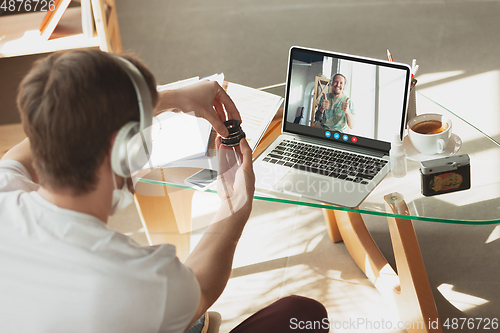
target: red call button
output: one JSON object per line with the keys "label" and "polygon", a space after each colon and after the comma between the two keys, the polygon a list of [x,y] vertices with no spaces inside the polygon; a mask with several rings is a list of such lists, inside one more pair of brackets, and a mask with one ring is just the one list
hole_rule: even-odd
{"label": "red call button", "polygon": [[351,139],[353,143],[356,143],[357,141],[357,137],[353,136]]}

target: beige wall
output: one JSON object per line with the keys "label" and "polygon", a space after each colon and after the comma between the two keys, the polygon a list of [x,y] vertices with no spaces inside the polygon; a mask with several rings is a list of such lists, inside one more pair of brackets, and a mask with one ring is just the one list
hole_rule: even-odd
{"label": "beige wall", "polygon": [[48,55],[49,54],[35,54],[37,55],[32,55],[16,57],[0,58],[0,125],[16,123],[20,122],[20,117],[16,105],[16,99],[18,87],[23,78],[32,66],[33,62]]}

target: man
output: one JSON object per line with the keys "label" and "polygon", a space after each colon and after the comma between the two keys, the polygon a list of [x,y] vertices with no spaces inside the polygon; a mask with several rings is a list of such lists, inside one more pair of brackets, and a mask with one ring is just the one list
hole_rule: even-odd
{"label": "man", "polygon": [[[244,139],[237,151],[242,162],[240,167],[235,169],[219,211],[206,233],[184,264],[178,261],[173,245],[141,247],[127,237],[105,228],[108,217],[129,193],[126,185],[130,180],[116,175],[111,162],[111,152],[118,130],[130,121],[139,121],[138,97],[131,80],[115,56],[95,50],[80,50],[53,54],[37,63],[21,83],[18,96],[18,105],[27,139],[7,152],[0,163],[0,332],[121,332],[184,332],[215,302],[222,292],[229,278],[235,247],[251,212],[254,187],[251,150]],[[157,93],[154,77],[140,61],[129,56],[124,58],[135,65],[146,82],[157,114],[166,110],[190,112],[209,121],[222,137],[228,134],[222,120],[241,118],[233,102],[218,84],[206,81],[190,87]],[[235,328],[234,332],[248,332],[257,327],[262,331],[286,331],[291,317],[306,320],[326,318],[326,313],[322,305],[310,299],[295,296],[282,299],[251,317]],[[269,321],[269,313],[280,312]]]}
{"label": "man", "polygon": [[319,102],[319,106],[315,116],[315,120],[313,126],[329,130],[338,131],[346,134],[354,125],[354,107],[349,97],[344,94],[344,89],[347,81],[344,75],[338,73],[333,75],[330,81],[328,94],[323,94]]}

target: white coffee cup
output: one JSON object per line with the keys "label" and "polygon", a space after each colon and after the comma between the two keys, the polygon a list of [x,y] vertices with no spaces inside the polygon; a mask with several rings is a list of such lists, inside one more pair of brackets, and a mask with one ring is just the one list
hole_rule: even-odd
{"label": "white coffee cup", "polygon": [[452,124],[449,118],[440,114],[421,114],[409,120],[408,125],[409,137],[413,146],[421,153],[429,155],[432,155],[444,152],[451,136],[452,130]]}

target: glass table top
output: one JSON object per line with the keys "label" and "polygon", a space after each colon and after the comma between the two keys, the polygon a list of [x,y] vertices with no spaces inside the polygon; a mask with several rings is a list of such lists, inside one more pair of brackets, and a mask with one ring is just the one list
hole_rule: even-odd
{"label": "glass table top", "polygon": [[[468,154],[470,159],[471,189],[427,197],[421,193],[420,161],[409,159],[418,157],[408,151],[407,168],[407,176],[400,178],[394,178],[390,172],[357,208],[349,208],[334,206],[304,198],[297,197],[280,193],[267,193],[256,190],[254,199],[306,206],[355,212],[373,215],[388,216],[416,220],[449,223],[474,224],[493,224],[500,223],[500,144],[477,128],[449,110],[427,97],[417,92],[417,114],[428,113],[439,113],[445,115],[451,119],[458,149],[454,154]],[[185,179],[199,170],[199,168],[180,167],[156,169],[145,172],[139,175],[138,179],[140,183],[156,184],[173,188],[193,189],[183,183]],[[409,215],[397,215],[387,210],[384,196],[396,192],[401,193],[409,209]],[[284,85],[278,85],[265,90],[280,95],[284,96]],[[215,185],[206,191],[215,193]]]}

